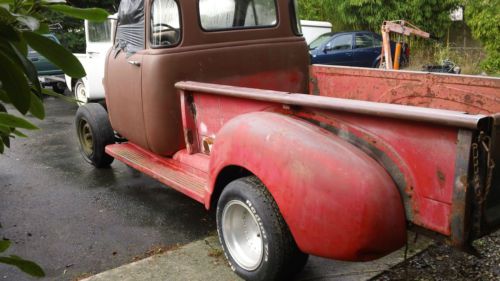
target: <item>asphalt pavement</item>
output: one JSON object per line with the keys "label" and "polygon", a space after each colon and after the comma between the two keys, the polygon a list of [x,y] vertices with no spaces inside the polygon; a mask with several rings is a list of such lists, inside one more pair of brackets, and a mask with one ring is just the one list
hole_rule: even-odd
{"label": "asphalt pavement", "polygon": [[[43,267],[47,275],[43,280],[73,280],[79,277],[87,276],[128,263],[152,253],[188,243],[202,238],[215,231],[214,218],[202,205],[115,161],[110,169],[98,170],[86,163],[80,155],[74,130],[73,120],[77,106],[47,97],[45,101],[47,117],[44,121],[29,118],[42,129],[32,133],[28,139],[16,139],[12,141],[12,148],[0,156],[0,222],[3,227],[0,231],[0,236],[9,239],[14,243],[6,254],[13,254],[35,261]],[[0,280],[34,280],[14,268],[0,265]]]}

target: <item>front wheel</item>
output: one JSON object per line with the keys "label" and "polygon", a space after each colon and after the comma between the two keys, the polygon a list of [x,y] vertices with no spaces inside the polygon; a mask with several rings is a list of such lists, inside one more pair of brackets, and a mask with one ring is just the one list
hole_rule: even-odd
{"label": "front wheel", "polygon": [[75,123],[78,138],[80,146],[80,150],[85,160],[98,168],[108,167],[113,162],[114,158],[104,152],[106,146],[114,143],[114,133],[109,120],[107,112],[102,105],[95,103],[90,103],[79,107],[76,114]]}
{"label": "front wheel", "polygon": [[276,203],[266,188],[257,178],[252,176],[233,181],[223,190],[217,206],[217,229],[221,243],[232,270],[244,279],[253,281],[262,280],[281,280],[299,272],[307,262],[307,255],[299,250],[280,212]]}

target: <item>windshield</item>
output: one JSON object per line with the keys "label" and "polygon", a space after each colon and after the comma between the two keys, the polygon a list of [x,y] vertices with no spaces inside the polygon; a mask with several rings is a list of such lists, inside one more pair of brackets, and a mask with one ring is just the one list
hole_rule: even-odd
{"label": "windshield", "polygon": [[318,48],[320,46],[328,41],[331,37],[332,33],[327,33],[322,35],[321,35],[316,39],[312,42],[311,42],[309,46],[309,50],[314,50]]}

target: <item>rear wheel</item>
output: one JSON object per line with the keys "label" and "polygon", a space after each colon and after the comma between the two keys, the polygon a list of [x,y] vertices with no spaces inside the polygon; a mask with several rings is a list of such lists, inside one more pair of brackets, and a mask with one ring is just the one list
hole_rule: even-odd
{"label": "rear wheel", "polygon": [[285,222],[280,213],[276,203],[264,185],[255,177],[251,176],[233,181],[226,187],[222,193],[217,206],[217,226],[219,237],[227,258],[233,271],[246,280],[281,280],[299,272],[304,266],[307,261],[307,256],[299,250]]}
{"label": "rear wheel", "polygon": [[108,118],[108,114],[102,105],[95,103],[91,103],[79,107],[76,116],[75,123],[81,152],[85,160],[98,168],[108,167],[113,162],[114,158],[105,153],[105,147],[110,144],[114,144],[114,133]]}

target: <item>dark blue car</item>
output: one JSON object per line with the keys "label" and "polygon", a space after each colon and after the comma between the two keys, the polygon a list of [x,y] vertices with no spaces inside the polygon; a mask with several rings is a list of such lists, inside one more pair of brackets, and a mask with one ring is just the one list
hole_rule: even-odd
{"label": "dark blue car", "polygon": [[[320,36],[309,45],[309,50],[311,57],[311,64],[341,65],[346,66],[371,67],[378,67],[380,63],[382,41],[382,37],[376,33],[365,31],[358,31],[354,32],[327,33]],[[409,49],[405,43],[401,58],[401,63],[404,64],[408,61],[409,53]],[[395,43],[391,42],[392,55],[394,53],[395,47]]]}

